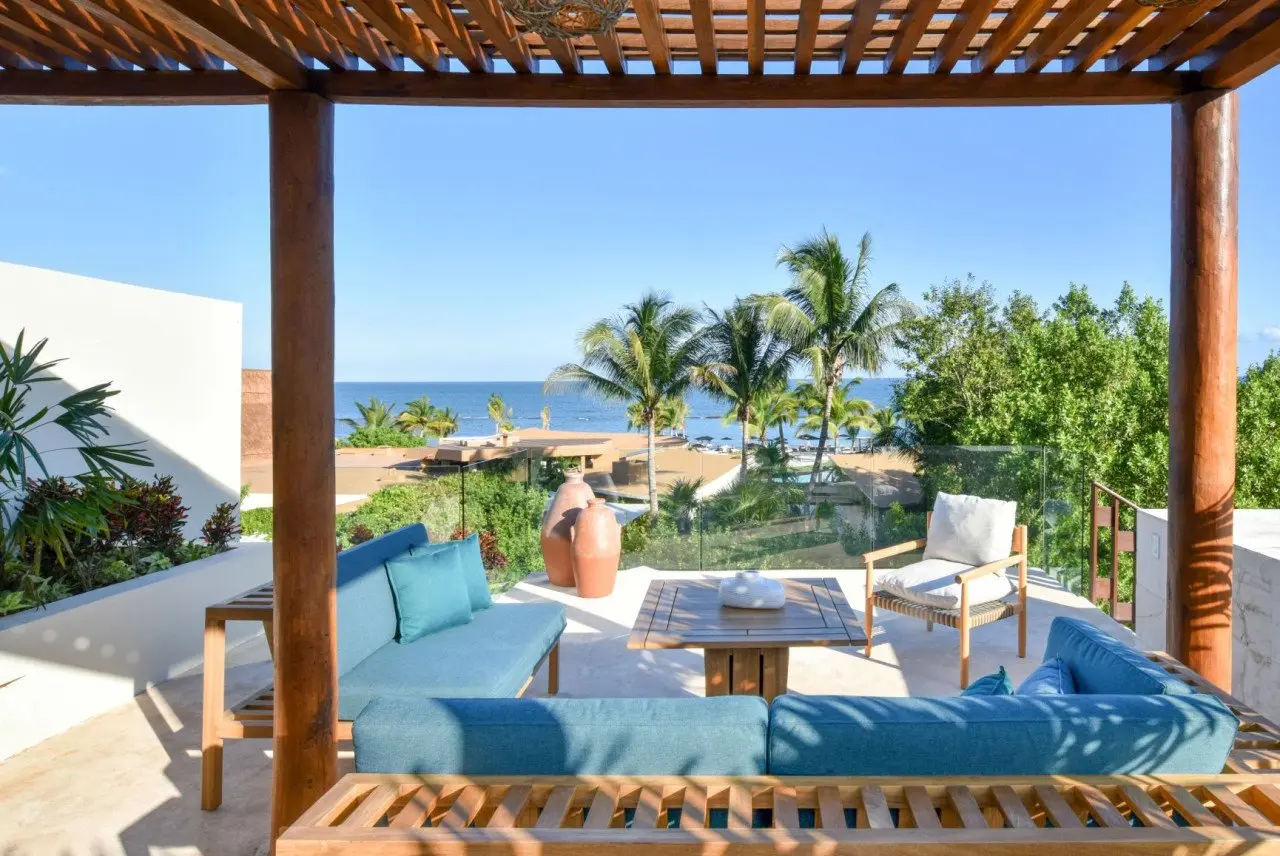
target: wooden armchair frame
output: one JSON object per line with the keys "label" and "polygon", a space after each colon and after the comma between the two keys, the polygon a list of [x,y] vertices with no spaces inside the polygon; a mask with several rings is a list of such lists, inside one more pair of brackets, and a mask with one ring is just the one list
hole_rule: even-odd
{"label": "wooden armchair frame", "polygon": [[[873,645],[873,615],[875,607],[925,620],[928,631],[932,631],[935,623],[955,628],[960,632],[960,685],[962,689],[969,685],[970,639],[972,629],[1014,615],[1018,616],[1018,657],[1026,658],[1027,628],[1027,556],[1028,534],[1026,525],[1017,525],[1014,530],[1011,545],[1011,555],[957,574],[954,581],[962,586],[958,609],[943,609],[915,603],[888,593],[875,591],[875,562],[925,548],[928,539],[922,538],[872,551],[863,555],[866,577],[865,631],[867,639],[865,653],[870,659]],[[1002,572],[1016,563],[1018,567],[1017,602],[1002,600],[972,605],[969,593],[969,582],[989,574]],[[932,522],[930,512],[926,523]]]}

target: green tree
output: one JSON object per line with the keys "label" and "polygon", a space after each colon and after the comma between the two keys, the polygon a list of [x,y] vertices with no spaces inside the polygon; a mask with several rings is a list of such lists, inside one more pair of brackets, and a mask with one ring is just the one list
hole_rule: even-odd
{"label": "green tree", "polygon": [[419,437],[433,435],[432,425],[436,417],[437,410],[430,402],[429,398],[424,395],[409,402],[397,418],[397,423],[400,429]]}
{"label": "green tree", "polygon": [[428,423],[427,428],[430,434],[439,438],[446,438],[457,433],[458,429],[459,419],[457,412],[450,407],[434,409],[431,418]]}
{"label": "green tree", "polygon": [[360,415],[360,420],[344,418],[340,422],[354,431],[364,428],[372,430],[397,427],[397,421],[394,412],[396,405],[392,403],[384,403],[375,397],[371,397],[368,404],[353,403]]}
{"label": "green tree", "polygon": [[[683,398],[662,398],[654,415],[655,431],[660,435],[678,428],[682,428],[689,409]],[[627,425],[629,430],[644,431],[648,428],[643,403],[636,401],[627,406]]]}
{"label": "green tree", "polygon": [[625,305],[618,315],[595,322],[581,336],[579,342],[583,357],[582,362],[562,365],[552,372],[545,385],[549,391],[565,386],[573,386],[610,400],[638,403],[647,429],[648,448],[647,467],[651,527],[657,526],[659,507],[656,474],[656,419],[662,399],[682,396],[694,382],[695,370],[702,362],[703,347],[699,334],[699,313],[693,309],[675,306],[668,297],[648,292],[637,303]]}
{"label": "green tree", "polygon": [[798,388],[807,414],[800,424],[808,430],[820,430],[823,413],[825,408],[831,424],[836,427],[837,432],[845,431],[853,443],[862,429],[871,429],[874,425],[872,414],[876,407],[869,401],[852,394],[860,382],[856,379],[840,385],[829,399],[829,410],[825,393],[811,384],[801,384]]}
{"label": "green tree", "polygon": [[1260,364],[1250,366],[1241,380],[1238,389],[1238,426],[1236,503],[1241,508],[1280,508],[1280,354],[1272,353]]}
{"label": "green tree", "polygon": [[684,432],[691,409],[686,399],[681,396],[665,398],[659,408],[659,418],[673,434],[679,434]]}
{"label": "green tree", "polygon": [[795,354],[788,344],[771,330],[767,322],[764,308],[757,302],[738,301],[725,312],[708,311],[710,322],[704,334],[707,351],[705,356],[706,364],[698,368],[696,373],[700,382],[713,396],[729,403],[735,419],[740,424],[743,450],[740,466],[740,477],[745,477],[748,469],[747,448],[751,438],[755,404],[768,392],[785,386]]}
{"label": "green tree", "polygon": [[691,533],[700,503],[698,492],[703,486],[703,478],[689,479],[681,478],[671,484],[660,499],[660,507],[667,516],[675,521],[678,532],[684,536]]}
{"label": "green tree", "polygon": [[763,438],[769,429],[777,427],[778,443],[784,453],[786,448],[784,426],[794,424],[799,417],[801,408],[799,400],[795,393],[784,388],[778,388],[763,392],[753,410],[760,429],[758,433]]}
{"label": "green tree", "polygon": [[783,247],[777,262],[792,274],[792,284],[780,294],[757,297],[757,301],[766,309],[769,322],[811,366],[813,378],[825,396],[809,491],[810,496],[821,472],[824,447],[831,432],[830,403],[846,369],[875,374],[885,365],[903,320],[911,315],[912,305],[901,297],[899,286],[892,283],[872,293],[868,282],[872,240],[869,233],[863,235],[855,259],[846,255],[837,237],[825,232],[792,248]]}
{"label": "green tree", "polygon": [[514,414],[512,409],[506,406],[504,400],[501,395],[495,392],[488,398],[487,410],[489,418],[495,422],[495,434],[500,434],[514,430],[513,418]]}

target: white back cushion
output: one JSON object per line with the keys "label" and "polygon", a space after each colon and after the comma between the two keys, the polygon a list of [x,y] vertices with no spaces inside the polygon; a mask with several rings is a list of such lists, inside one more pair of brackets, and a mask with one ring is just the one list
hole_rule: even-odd
{"label": "white back cushion", "polygon": [[955,495],[939,492],[936,499],[927,535],[923,559],[943,559],[975,566],[984,564],[1010,555],[1013,532],[1016,524],[1017,502],[985,499],[966,495]]}
{"label": "white back cushion", "polygon": [[[970,565],[939,559],[928,559],[876,575],[876,587],[921,605],[945,609],[958,609],[961,593],[961,584],[955,582],[956,574],[969,569]],[[1003,572],[975,578],[969,582],[971,606],[1004,598],[1015,590],[1015,585]]]}

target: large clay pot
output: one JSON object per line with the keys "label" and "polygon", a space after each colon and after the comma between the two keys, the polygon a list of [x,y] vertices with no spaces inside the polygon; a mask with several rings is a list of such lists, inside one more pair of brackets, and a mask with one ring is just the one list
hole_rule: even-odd
{"label": "large clay pot", "polygon": [[571,529],[579,513],[594,496],[591,487],[585,483],[581,472],[568,472],[565,477],[565,481],[558,489],[548,510],[544,516],[541,532],[541,547],[549,582],[554,585],[569,587],[574,585],[571,552]]}
{"label": "large clay pot", "polygon": [[613,591],[621,554],[621,529],[614,511],[608,507],[603,499],[592,498],[586,509],[579,513],[572,529],[572,557],[573,571],[579,596],[586,598],[598,598],[607,596]]}

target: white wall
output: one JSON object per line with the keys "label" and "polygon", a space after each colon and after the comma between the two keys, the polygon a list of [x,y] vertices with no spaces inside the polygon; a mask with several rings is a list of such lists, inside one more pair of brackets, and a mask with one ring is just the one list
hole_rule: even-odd
{"label": "white wall", "polygon": [[[1237,510],[1234,517],[1233,624],[1233,694],[1270,718],[1280,718],[1280,510]],[[1167,513],[1163,510],[1143,510],[1138,513],[1136,533],[1136,629],[1142,648],[1167,650],[1166,617],[1168,574],[1168,536]]]}
{"label": "white wall", "polygon": [[[204,608],[271,580],[273,551],[269,543],[244,543],[232,551],[59,601],[41,609],[30,610],[0,619],[0,761],[127,701],[147,688],[185,672],[200,662],[203,651]],[[229,648],[263,632],[260,623],[232,622],[227,624],[227,644]]]}
{"label": "white wall", "polygon": [[[200,526],[218,503],[237,499],[240,474],[242,315],[241,304],[117,283],[31,267],[0,262],[0,341],[9,348],[23,329],[27,346],[48,337],[44,358],[66,358],[52,371],[64,382],[35,385],[33,401],[47,402],[104,381],[120,392],[109,401],[115,412],[107,442],[140,441],[154,464],[137,475],[172,474],[189,512],[187,538],[198,537]],[[79,471],[77,456],[52,457],[50,468],[67,475]],[[67,435],[56,429],[36,438],[37,445],[62,445]]]}

